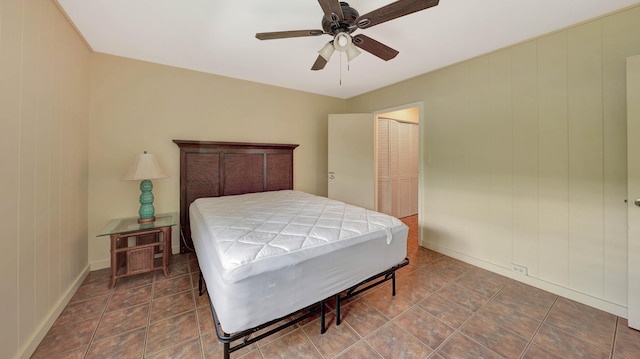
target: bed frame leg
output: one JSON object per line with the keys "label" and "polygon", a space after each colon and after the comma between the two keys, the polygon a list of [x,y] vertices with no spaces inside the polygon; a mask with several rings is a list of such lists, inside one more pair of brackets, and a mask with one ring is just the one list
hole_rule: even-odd
{"label": "bed frame leg", "polygon": [[203,286],[203,278],[202,271],[199,271],[199,278],[198,282],[199,296],[202,296],[203,294],[202,288]]}
{"label": "bed frame leg", "polygon": [[224,343],[223,344],[223,351],[224,349],[223,358],[226,359],[230,359],[230,343],[226,342]]}
{"label": "bed frame leg", "polygon": [[321,309],[320,307],[321,314],[321,334],[324,334],[326,331],[325,315],[325,311],[324,300],[320,301],[320,303]]}
{"label": "bed frame leg", "polygon": [[396,281],[395,270],[392,274],[392,296],[395,296],[396,294]]}
{"label": "bed frame leg", "polygon": [[339,293],[335,295],[336,305],[336,325],[340,325],[341,323],[341,310],[340,297],[340,293]]}

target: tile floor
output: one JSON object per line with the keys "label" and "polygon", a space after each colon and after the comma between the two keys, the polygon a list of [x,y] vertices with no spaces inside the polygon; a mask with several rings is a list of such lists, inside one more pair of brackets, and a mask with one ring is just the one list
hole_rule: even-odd
{"label": "tile floor", "polygon": [[[640,358],[640,332],[628,328],[626,320],[489,272],[432,251],[417,246],[416,217],[404,219],[411,227],[408,249],[411,264],[399,271],[397,297],[391,297],[388,284],[355,298],[343,306],[343,324],[335,326],[333,313],[328,314],[328,331],[320,336],[318,320],[302,323],[232,354],[232,358],[255,359],[288,358],[343,358],[348,359],[397,358],[598,358],[628,359]],[[114,289],[108,288],[109,270],[91,272],[41,343],[31,358],[222,358],[222,345],[217,342],[207,296],[199,297],[197,293],[198,265],[194,255],[184,254],[172,256],[171,275],[166,278],[159,272],[120,279]]]}

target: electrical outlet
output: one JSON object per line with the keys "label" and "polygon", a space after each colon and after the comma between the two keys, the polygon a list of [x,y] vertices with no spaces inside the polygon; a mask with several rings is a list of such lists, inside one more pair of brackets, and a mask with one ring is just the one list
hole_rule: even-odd
{"label": "electrical outlet", "polygon": [[527,275],[527,267],[513,263],[511,263],[511,271],[515,272],[522,275]]}

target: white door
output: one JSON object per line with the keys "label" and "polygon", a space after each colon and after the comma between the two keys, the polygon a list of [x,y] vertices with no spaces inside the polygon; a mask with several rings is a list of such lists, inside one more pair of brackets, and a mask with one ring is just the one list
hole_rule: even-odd
{"label": "white door", "polygon": [[630,327],[640,330],[640,56],[635,56],[627,59],[627,138],[628,176],[628,319]]}
{"label": "white door", "polygon": [[375,119],[373,114],[330,114],[328,122],[328,197],[369,209],[375,210],[376,197],[375,192],[376,188],[375,157],[376,150],[375,145]]}

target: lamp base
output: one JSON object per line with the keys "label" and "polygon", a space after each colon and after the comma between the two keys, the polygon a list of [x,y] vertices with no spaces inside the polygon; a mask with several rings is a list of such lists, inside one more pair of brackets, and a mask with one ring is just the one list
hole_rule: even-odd
{"label": "lamp base", "polygon": [[141,192],[139,199],[140,205],[138,223],[150,223],[155,221],[155,210],[153,205],[154,197],[152,191],[153,186],[151,180],[142,180],[140,184],[140,188]]}
{"label": "lamp base", "polygon": [[157,219],[155,218],[157,217],[153,216],[149,218],[138,218],[137,222],[140,223],[148,223],[153,222]]}

